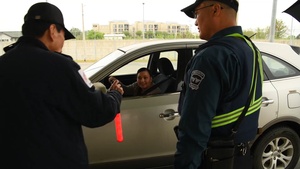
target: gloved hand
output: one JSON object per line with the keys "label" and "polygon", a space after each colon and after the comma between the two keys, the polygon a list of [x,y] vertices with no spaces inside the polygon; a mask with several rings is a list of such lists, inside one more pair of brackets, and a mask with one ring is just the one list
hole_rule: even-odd
{"label": "gloved hand", "polygon": [[95,90],[102,91],[100,92],[107,93],[107,90],[105,85],[100,82],[95,82],[97,83],[93,83],[93,84],[95,88]]}

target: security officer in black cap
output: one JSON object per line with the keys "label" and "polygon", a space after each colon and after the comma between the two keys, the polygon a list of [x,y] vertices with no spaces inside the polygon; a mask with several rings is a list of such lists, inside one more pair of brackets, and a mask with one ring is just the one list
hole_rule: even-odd
{"label": "security officer in black cap", "polygon": [[234,142],[237,152],[234,153],[234,169],[252,169],[249,147],[248,143],[255,138],[258,125],[258,118],[260,109],[262,94],[262,61],[261,56],[257,48],[252,44],[250,39],[242,35],[242,28],[236,24],[236,19],[238,8],[238,2],[235,0],[196,0],[196,2],[181,10],[189,17],[196,19],[195,24],[198,28],[201,39],[208,40],[205,44],[200,46],[186,68],[183,87],[178,107],[181,117],[178,127],[178,139],[174,165],[176,169],[195,169],[199,168],[204,169],[206,164],[206,149],[210,140],[217,138],[228,138],[232,133],[232,129],[246,104],[250,91],[253,87],[254,93],[247,114],[243,119],[234,138]]}
{"label": "security officer in black cap", "polygon": [[62,13],[57,7],[49,3],[42,2],[32,5],[25,16],[22,31],[23,35],[16,43],[5,48],[6,53],[0,57],[0,96],[1,134],[0,149],[2,154],[1,161],[2,168],[23,169],[88,169],[88,161],[87,150],[84,141],[82,129],[82,125],[88,127],[93,128],[102,126],[113,120],[116,114],[120,112],[120,106],[123,90],[117,80],[111,85],[110,90],[107,94],[97,91],[81,70],[79,65],[74,62],[71,57],[61,53],[63,45],[65,40],[74,38],[74,36],[65,28]]}

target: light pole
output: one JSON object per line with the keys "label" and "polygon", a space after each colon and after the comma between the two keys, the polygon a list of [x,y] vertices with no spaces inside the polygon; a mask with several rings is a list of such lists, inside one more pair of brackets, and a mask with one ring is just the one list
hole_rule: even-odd
{"label": "light pole", "polygon": [[84,54],[83,58],[84,56],[84,61],[86,61],[86,45],[85,36],[84,21],[84,6],[82,2],[82,24],[83,38],[84,47],[84,51],[83,56]]}
{"label": "light pole", "polygon": [[145,37],[145,33],[144,20],[144,4],[146,3],[142,3],[143,5],[143,19],[142,32],[143,40]]}
{"label": "light pole", "polygon": [[83,36],[83,40],[85,40],[85,36],[84,23],[84,6],[82,3],[82,24]]}
{"label": "light pole", "polygon": [[291,21],[291,25],[290,38],[290,45],[293,45],[293,38],[294,40],[293,33],[293,17]]}
{"label": "light pole", "polygon": [[269,40],[270,42],[274,42],[274,37],[276,32],[274,31],[276,31],[275,26],[276,28],[276,16],[277,4],[277,0],[273,0],[272,16],[271,21],[270,31]]}

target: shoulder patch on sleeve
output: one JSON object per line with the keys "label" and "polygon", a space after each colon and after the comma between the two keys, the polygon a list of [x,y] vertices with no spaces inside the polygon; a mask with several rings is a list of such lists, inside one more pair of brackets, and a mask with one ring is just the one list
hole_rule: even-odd
{"label": "shoulder patch on sleeve", "polygon": [[199,86],[201,82],[205,77],[205,74],[202,72],[198,70],[193,70],[195,71],[192,71],[190,79],[189,87],[193,90],[198,90]]}
{"label": "shoulder patch on sleeve", "polygon": [[85,73],[80,69],[79,71],[78,69],[78,73],[79,73],[81,77],[89,88],[91,88],[93,85],[90,80],[86,77]]}

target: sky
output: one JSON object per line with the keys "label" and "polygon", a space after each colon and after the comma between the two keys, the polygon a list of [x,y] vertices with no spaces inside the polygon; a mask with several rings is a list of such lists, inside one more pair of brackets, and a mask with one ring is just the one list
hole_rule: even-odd
{"label": "sky", "polygon": [[[144,21],[167,22],[189,25],[193,32],[197,30],[194,24],[195,20],[187,17],[184,13],[179,10],[195,2],[195,0],[44,0],[55,5],[61,10],[64,16],[66,29],[76,28],[83,29],[83,24],[85,30],[91,30],[93,24],[108,25],[109,21],[119,20],[126,21],[130,24],[132,24],[136,21]],[[239,0],[238,25],[242,26],[244,30],[248,29],[265,28],[271,25],[272,9],[274,0]],[[23,23],[23,18],[31,5],[37,2],[42,2],[35,0],[7,0],[1,2],[0,19],[0,31],[20,31]],[[283,21],[294,34],[298,35],[300,32],[300,23],[288,14],[282,12],[298,0],[277,0],[276,18]]]}

